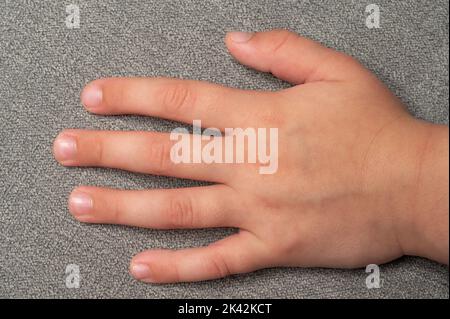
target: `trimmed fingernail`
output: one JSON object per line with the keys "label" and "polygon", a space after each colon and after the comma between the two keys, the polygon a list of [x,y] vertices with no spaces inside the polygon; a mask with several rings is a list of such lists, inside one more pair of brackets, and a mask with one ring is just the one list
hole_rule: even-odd
{"label": "trimmed fingernail", "polygon": [[250,32],[230,32],[229,35],[230,38],[233,42],[238,43],[243,43],[247,42],[253,37],[254,33]]}
{"label": "trimmed fingernail", "polygon": [[75,215],[84,215],[90,213],[93,207],[93,200],[91,196],[85,193],[81,192],[75,192],[71,194],[69,201],[69,208],[71,212]]}
{"label": "trimmed fingernail", "polygon": [[145,264],[137,263],[133,263],[130,268],[130,271],[133,277],[139,280],[141,280],[145,279],[151,281],[151,271],[149,266]]}
{"label": "trimmed fingernail", "polygon": [[82,93],[81,99],[83,104],[86,108],[90,108],[90,109],[98,107],[102,101],[103,96],[102,91],[102,90],[98,85],[94,84],[89,84],[89,85],[85,87]]}
{"label": "trimmed fingernail", "polygon": [[76,141],[74,137],[67,135],[60,135],[55,142],[55,146],[54,150],[55,156],[58,161],[66,161],[74,158],[76,154],[77,148]]}

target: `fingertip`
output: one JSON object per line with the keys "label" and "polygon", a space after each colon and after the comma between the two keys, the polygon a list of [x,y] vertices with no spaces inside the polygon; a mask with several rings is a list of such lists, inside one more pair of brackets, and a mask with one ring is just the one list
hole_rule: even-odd
{"label": "fingertip", "polygon": [[93,212],[94,204],[94,198],[87,187],[80,186],[74,189],[69,196],[68,203],[68,207],[69,211],[76,219],[80,221],[87,222],[89,218]]}
{"label": "fingertip", "polygon": [[77,142],[75,136],[68,131],[61,131],[55,139],[53,145],[53,149],[52,147],[54,157],[60,164],[64,165],[68,165],[73,160],[76,155],[77,149]]}
{"label": "fingertip", "polygon": [[101,106],[101,104],[103,100],[103,90],[99,80],[94,80],[86,85],[83,90],[80,98],[83,105],[88,111],[92,112],[96,112],[96,109]]}
{"label": "fingertip", "polygon": [[149,251],[143,252],[134,256],[130,262],[129,268],[129,272],[131,276],[137,280],[149,283],[156,283],[158,282],[155,278],[154,270],[151,265],[148,259],[149,255]]}
{"label": "fingertip", "polygon": [[228,50],[236,59],[240,60],[242,54],[246,54],[245,52],[249,51],[252,46],[248,44],[250,44],[250,40],[254,37],[255,33],[251,32],[232,31],[227,33],[225,37],[225,43]]}
{"label": "fingertip", "polygon": [[255,33],[251,32],[233,31],[232,32],[228,32],[226,35],[226,41],[231,44],[239,44],[237,45],[248,43],[253,37]]}
{"label": "fingertip", "polygon": [[61,131],[55,138],[53,141],[52,148],[52,153],[54,158],[59,162],[58,157],[58,149],[59,139],[62,133]]}

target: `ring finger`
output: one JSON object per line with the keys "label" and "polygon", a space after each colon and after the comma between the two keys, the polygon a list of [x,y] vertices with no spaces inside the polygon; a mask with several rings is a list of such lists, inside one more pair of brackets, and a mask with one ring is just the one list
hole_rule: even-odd
{"label": "ring finger", "polygon": [[238,205],[232,204],[237,202],[236,192],[226,185],[210,185],[212,186],[174,189],[138,190],[122,190],[94,187],[80,187],[74,190],[69,199],[69,211],[80,221],[90,223],[118,224],[141,227],[160,229],[197,228],[220,227],[237,227],[241,226],[242,214],[238,214]]}

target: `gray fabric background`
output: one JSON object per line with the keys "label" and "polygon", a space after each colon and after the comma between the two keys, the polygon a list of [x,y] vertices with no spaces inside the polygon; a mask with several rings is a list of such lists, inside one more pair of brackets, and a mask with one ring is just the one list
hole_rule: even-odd
{"label": "gray fabric background", "polygon": [[[229,56],[223,43],[224,32],[232,30],[265,30],[275,28],[288,28],[356,56],[379,76],[408,106],[415,115],[434,122],[448,124],[449,110],[448,91],[448,1],[398,1],[374,0],[382,9],[381,29],[366,29],[364,8],[370,1],[293,0],[285,1],[193,1],[121,1],[117,0],[99,1],[18,1],[0,0],[0,297],[164,297],[287,297],[291,298],[330,297],[357,298],[374,297],[449,297],[448,267],[420,258],[404,258],[381,267],[383,288],[368,290],[365,285],[365,270],[303,269],[270,269],[214,281],[188,284],[148,285],[135,282],[126,271],[132,255],[147,248],[158,247],[179,248],[206,244],[228,234],[230,230],[160,231],[113,226],[83,225],[73,220],[66,209],[67,195],[75,185],[86,184],[125,188],[144,188],[189,186],[192,182],[104,169],[70,169],[59,166],[52,158],[51,147],[54,137],[64,128],[127,129],[168,130],[175,127],[174,123],[151,118],[127,117],[98,117],[86,113],[80,105],[79,94],[84,84],[93,79],[106,76],[171,76],[207,80],[241,88],[278,89],[287,85],[269,76],[242,67]],[[68,290],[65,285],[65,268],[67,264],[79,264],[82,277],[81,288]],[[65,5],[77,3],[81,10],[81,29],[67,29],[65,23]]]}

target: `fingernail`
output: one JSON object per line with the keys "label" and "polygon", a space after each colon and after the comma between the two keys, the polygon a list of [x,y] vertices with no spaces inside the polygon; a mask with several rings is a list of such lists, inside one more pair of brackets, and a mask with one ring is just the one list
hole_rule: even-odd
{"label": "fingernail", "polygon": [[243,43],[247,42],[253,37],[254,33],[248,32],[230,32],[229,35],[230,38],[233,42],[238,43]]}
{"label": "fingernail", "polygon": [[133,263],[130,268],[130,271],[133,277],[139,280],[141,280],[145,279],[151,281],[151,271],[149,266],[145,264],[137,263]]}
{"label": "fingernail", "polygon": [[54,150],[56,159],[59,161],[66,161],[74,158],[76,154],[77,148],[76,141],[74,137],[67,135],[60,135],[55,142],[55,148]]}
{"label": "fingernail", "polygon": [[85,87],[82,93],[81,99],[84,106],[91,109],[99,106],[102,101],[102,91],[100,87],[98,85],[94,84],[89,84],[89,85]]}
{"label": "fingernail", "polygon": [[93,200],[91,196],[85,193],[81,192],[75,192],[71,194],[69,201],[69,208],[71,212],[75,215],[82,215],[90,213],[93,207]]}

